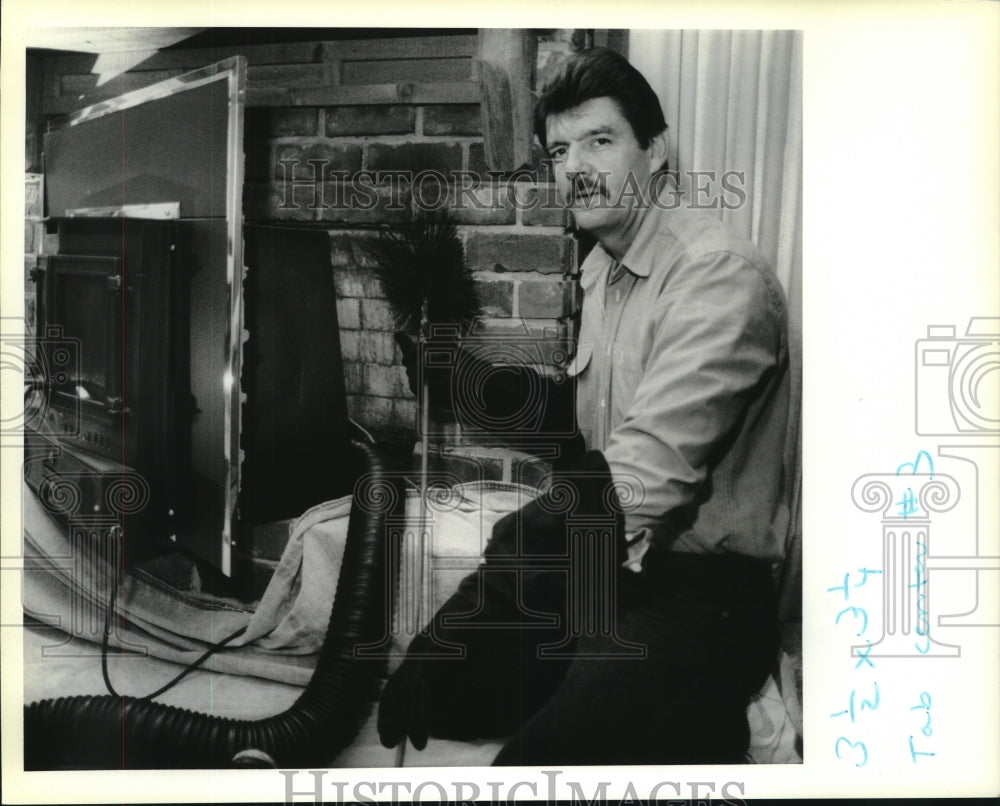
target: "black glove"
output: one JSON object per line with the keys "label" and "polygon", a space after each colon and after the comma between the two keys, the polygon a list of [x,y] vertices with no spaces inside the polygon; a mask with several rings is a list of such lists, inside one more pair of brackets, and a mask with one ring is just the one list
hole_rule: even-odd
{"label": "black glove", "polygon": [[[454,339],[435,337],[422,343],[422,355],[417,343],[405,333],[397,332],[395,338],[400,350],[411,391],[419,398],[421,380],[427,380],[431,410],[452,415],[467,432],[504,437],[514,447],[551,458],[554,454],[558,456],[556,464],[567,468],[583,454],[583,443],[575,423],[575,381],[567,377],[554,378],[541,375],[530,367],[513,364],[494,364],[480,359]],[[523,351],[512,349],[511,360],[523,357]]]}
{"label": "black glove", "polygon": [[437,668],[444,662],[423,658],[415,659],[414,654],[430,652],[435,647],[425,632],[414,638],[408,650],[408,658],[388,680],[382,692],[379,707],[377,725],[381,743],[389,749],[408,737],[417,750],[422,750],[426,746],[430,720],[428,709],[430,702],[440,699],[441,693],[435,685],[446,679],[447,668]]}
{"label": "black glove", "polygon": [[[552,569],[552,557],[574,557],[574,541],[584,540],[583,532],[594,533],[597,526],[605,539],[615,542],[611,558],[616,573],[626,554],[622,516],[606,461],[600,452],[592,451],[573,469],[554,476],[550,491],[495,524],[481,567],[464,579],[427,626],[411,643],[404,661],[387,682],[379,705],[378,726],[381,743],[390,748],[408,736],[417,749],[423,748],[429,735],[462,740],[510,735],[526,716],[542,706],[565,673],[570,657],[539,659],[538,647],[561,645],[571,648],[573,639],[568,630],[569,597],[603,596],[607,590],[569,590],[567,568]],[[532,568],[531,556],[547,558]],[[462,648],[460,657],[456,656],[455,645]]]}

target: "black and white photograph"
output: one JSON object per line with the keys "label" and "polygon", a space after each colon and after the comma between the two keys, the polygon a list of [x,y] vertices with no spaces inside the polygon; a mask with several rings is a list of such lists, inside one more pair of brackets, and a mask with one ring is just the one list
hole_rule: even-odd
{"label": "black and white photograph", "polygon": [[[17,557],[18,601],[4,600],[4,657],[20,659],[17,690],[4,686],[4,758],[27,788],[61,773],[102,773],[91,797],[149,799],[147,783],[122,796],[124,784],[224,770],[254,783],[238,797],[281,802],[570,800],[737,802],[771,792],[819,792],[862,791],[880,763],[920,778],[945,751],[950,696],[939,682],[994,641],[992,622],[994,515],[982,493],[996,473],[999,310],[992,304],[910,314],[893,352],[908,438],[837,426],[870,380],[823,360],[829,350],[852,354],[847,300],[884,282],[845,264],[839,277],[807,235],[827,234],[829,205],[804,191],[807,157],[832,141],[807,126],[809,49],[820,37],[803,21],[695,25],[666,15],[642,27],[340,27],[239,25],[189,26],[28,25],[24,29],[23,273],[9,271],[10,215],[4,210],[4,497],[21,519],[4,521],[4,557]],[[968,546],[948,547],[960,514],[978,524]],[[947,381],[952,403],[933,415],[929,400]],[[842,181],[862,188],[866,154]]]}

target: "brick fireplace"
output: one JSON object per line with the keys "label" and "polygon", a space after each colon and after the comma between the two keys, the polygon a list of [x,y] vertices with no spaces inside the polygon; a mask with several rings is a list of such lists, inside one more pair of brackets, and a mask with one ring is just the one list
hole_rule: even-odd
{"label": "brick fireplace", "polygon": [[[364,247],[382,228],[408,220],[422,209],[448,209],[458,225],[484,310],[479,333],[536,337],[546,370],[565,359],[573,333],[577,299],[575,274],[579,259],[576,241],[567,230],[567,216],[559,208],[538,146],[532,147],[531,160],[514,172],[490,171],[486,157],[474,37],[442,37],[421,46],[434,57],[411,59],[412,50],[402,49],[403,55],[362,62],[342,61],[335,79],[344,99],[366,101],[313,107],[260,107],[247,109],[245,212],[248,220],[300,222],[322,227],[329,232],[349,408],[352,418],[380,438],[391,438],[413,433],[417,408],[393,341],[394,322]],[[545,468],[514,451],[481,445],[457,426],[438,423],[433,431],[445,437],[431,445],[431,462],[464,478],[536,481]],[[362,94],[375,79],[387,82],[419,82],[390,100],[376,93]]]}
{"label": "brick fireplace", "polygon": [[[383,229],[412,219],[422,209],[448,209],[458,226],[484,311],[477,333],[490,337],[527,339],[536,344],[540,371],[551,372],[571,354],[580,298],[576,274],[583,252],[558,205],[540,150],[521,125],[521,162],[496,165],[497,134],[483,130],[492,118],[483,109],[486,90],[483,33],[418,32],[410,36],[165,50],[98,87],[92,58],[81,54],[54,54],[28,59],[41,97],[30,100],[25,168],[38,171],[39,130],[47,118],[195,69],[228,56],[245,55],[248,61],[244,147],[245,157],[244,216],[248,223],[288,222],[328,232],[349,414],[378,440],[409,447],[415,440],[416,407],[393,337],[394,321],[365,248]],[[454,422],[436,422],[429,454],[430,468],[447,470],[463,480],[509,480],[538,485],[548,470],[546,463],[466,433]],[[512,95],[528,95],[559,55],[581,45],[579,32],[520,32],[532,63]],[[287,523],[256,533],[249,547],[256,577],[264,584],[287,539]],[[44,241],[39,173],[27,174],[26,269],[31,269]],[[586,42],[615,45],[614,32],[596,32]],[[32,283],[26,283],[26,314],[34,308]],[[289,281],[294,281],[295,265],[288,265]]]}

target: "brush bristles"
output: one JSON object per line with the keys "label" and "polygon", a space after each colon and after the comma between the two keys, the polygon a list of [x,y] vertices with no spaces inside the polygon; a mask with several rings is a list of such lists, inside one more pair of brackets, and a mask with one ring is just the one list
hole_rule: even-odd
{"label": "brush bristles", "polygon": [[453,223],[443,214],[425,216],[412,223],[386,233],[365,248],[376,265],[376,272],[394,315],[397,328],[415,335],[420,330],[423,302],[427,302],[429,324],[438,325],[457,325],[465,332],[480,314],[481,308],[472,274],[467,264],[463,246]]}

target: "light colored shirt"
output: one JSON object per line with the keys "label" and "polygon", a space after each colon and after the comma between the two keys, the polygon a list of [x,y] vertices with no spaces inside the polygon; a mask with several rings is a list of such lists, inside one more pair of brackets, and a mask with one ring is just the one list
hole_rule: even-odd
{"label": "light colored shirt", "polygon": [[602,450],[619,488],[630,544],[629,561],[635,567],[650,543],[685,552],[732,552],[777,561],[782,555],[789,514],[782,472],[790,390],[785,300],[780,284],[758,250],[709,213],[685,208],[666,210],[652,206],[619,267],[599,244],[583,262],[581,281],[584,297],[577,352],[567,371],[577,378],[577,418],[588,449]]}

